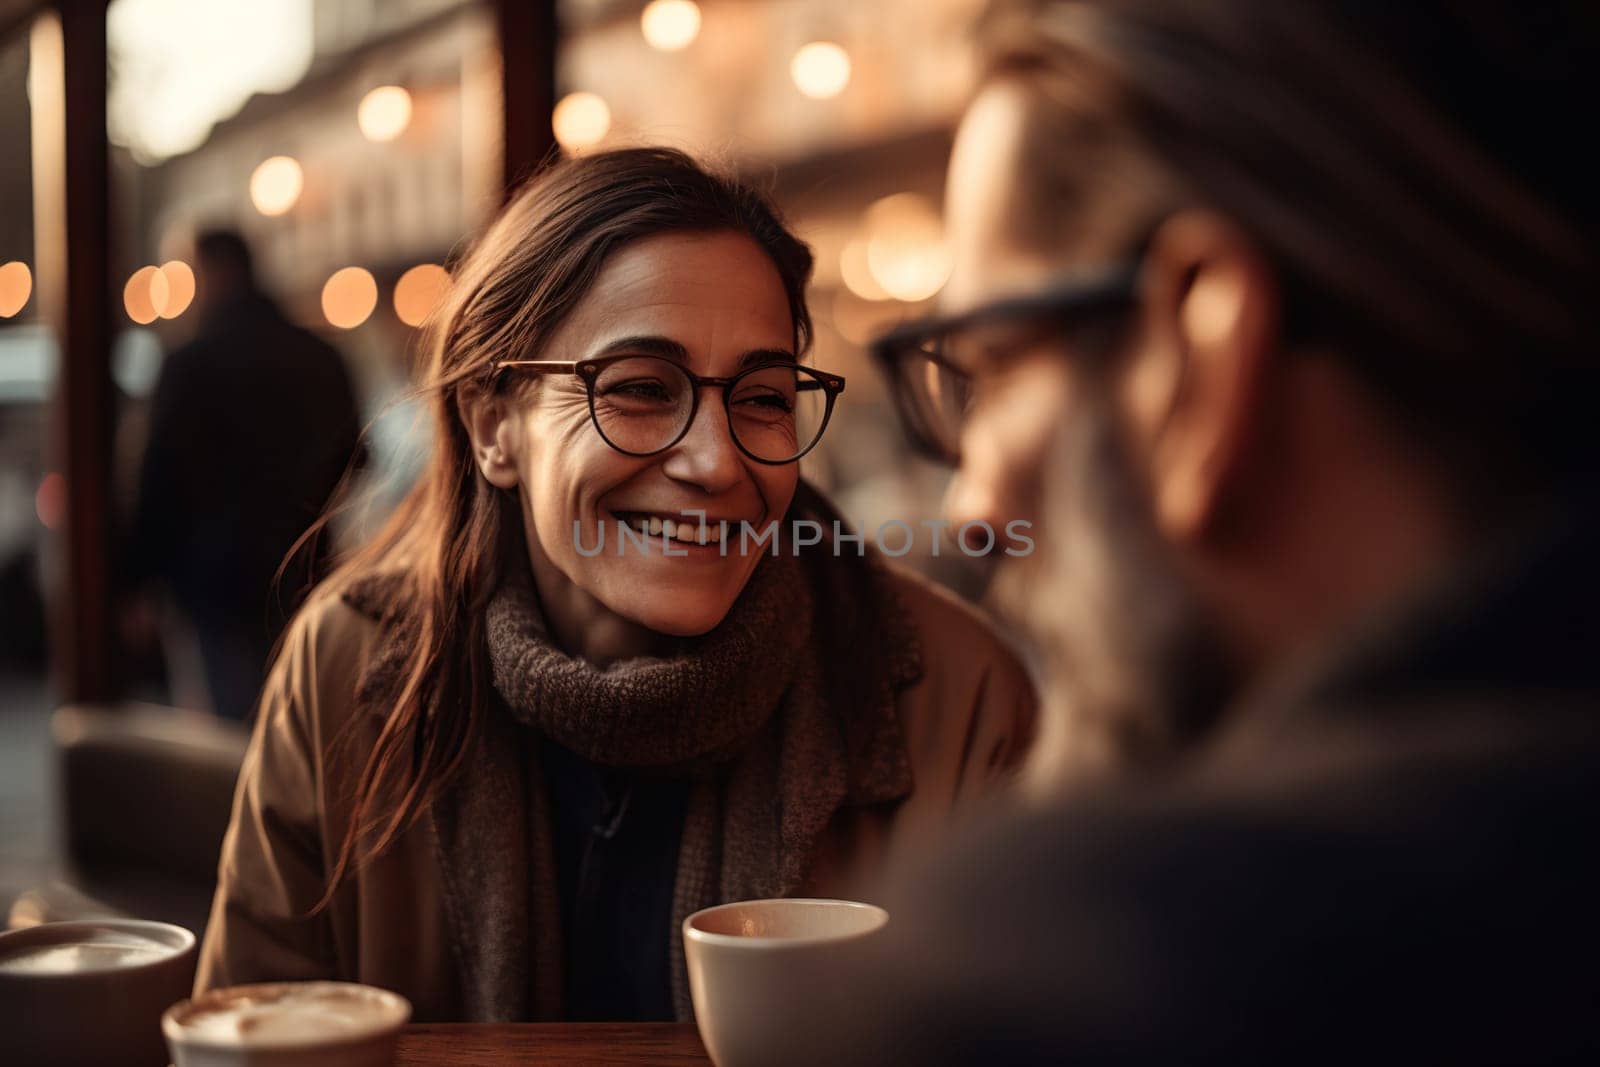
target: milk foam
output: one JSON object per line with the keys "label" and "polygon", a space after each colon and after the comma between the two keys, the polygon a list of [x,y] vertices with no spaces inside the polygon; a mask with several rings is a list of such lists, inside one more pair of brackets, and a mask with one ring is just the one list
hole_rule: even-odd
{"label": "milk foam", "polygon": [[330,982],[305,982],[247,986],[219,990],[196,999],[173,1019],[182,1031],[182,1040],[211,1045],[248,1046],[287,1046],[353,1039],[387,1030],[403,1023],[408,1013],[403,1001],[380,990],[350,984]]}
{"label": "milk foam", "polygon": [[175,950],[169,945],[128,932],[113,930],[101,930],[82,934],[69,941],[26,945],[0,955],[0,975],[63,975],[83,972],[112,970],[148,964],[173,955]]}

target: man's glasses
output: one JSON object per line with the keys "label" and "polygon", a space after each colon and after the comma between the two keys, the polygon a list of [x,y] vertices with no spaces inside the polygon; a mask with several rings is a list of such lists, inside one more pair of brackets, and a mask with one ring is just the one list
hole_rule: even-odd
{"label": "man's glasses", "polygon": [[603,439],[614,449],[630,456],[647,457],[670,449],[686,435],[697,414],[702,389],[720,388],[733,443],[750,459],[775,466],[799,460],[818,443],[831,416],[836,397],[845,389],[844,377],[783,361],[755,364],[730,377],[696,376],[676,361],[649,355],[619,355],[575,362],[518,360],[497,362],[496,372],[521,371],[543,374],[575,374],[585,386],[592,423]]}
{"label": "man's glasses", "polygon": [[1000,300],[956,315],[928,317],[893,329],[872,343],[872,354],[886,375],[898,409],[912,443],[932,459],[953,466],[959,465],[961,434],[973,400],[973,369],[1004,362],[1007,356],[1074,331],[1130,305],[1134,301],[1137,264],[1124,264],[1088,275],[1077,274],[1035,294]]}

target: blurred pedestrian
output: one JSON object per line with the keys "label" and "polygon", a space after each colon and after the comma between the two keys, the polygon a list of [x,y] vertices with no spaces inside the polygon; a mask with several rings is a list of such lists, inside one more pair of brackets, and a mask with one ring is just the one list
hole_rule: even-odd
{"label": "blurred pedestrian", "polygon": [[1600,1061],[1595,811],[1600,810],[1600,450],[1593,414],[1600,361],[1594,164],[1572,146],[1596,72],[1597,14],[1592,4],[1037,0],[996,4],[984,24],[987,79],[964,120],[951,165],[948,211],[960,265],[945,294],[950,315],[899,331],[878,347],[921,443],[960,467],[946,506],[952,521],[1033,519],[1038,552],[1012,564],[1005,605],[1033,637],[1057,721],[1058,772],[1078,782],[1026,814],[1002,817],[905,881],[874,963],[807,1002],[805,1041],[774,1032],[774,1049],[813,1063],[1536,1063]]}
{"label": "blurred pedestrian", "polygon": [[348,374],[338,350],[289,322],[257,281],[248,244],[235,231],[215,230],[200,235],[196,243],[198,335],[165,360],[154,396],[125,577],[135,590],[159,583],[195,634],[214,711],[229,718],[247,718],[258,694],[270,650],[297,593],[308,583],[314,556],[303,552],[276,584],[273,577],[296,541],[325,507],[358,448],[358,418]]}

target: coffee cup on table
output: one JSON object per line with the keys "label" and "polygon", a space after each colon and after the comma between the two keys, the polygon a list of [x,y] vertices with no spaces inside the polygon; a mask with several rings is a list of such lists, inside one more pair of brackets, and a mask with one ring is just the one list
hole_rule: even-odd
{"label": "coffee cup on table", "polygon": [[153,921],[112,918],[40,924],[0,934],[0,1064],[96,1065],[115,1064],[131,1067],[165,1067],[168,1061],[161,1031],[162,1011],[188,994],[194,978],[196,949],[195,935],[180,927]]}
{"label": "coffee cup on table", "polygon": [[773,1063],[776,1053],[824,1021],[813,1018],[808,1009],[813,992],[847,975],[872,938],[888,923],[885,909],[852,901],[812,899],[772,899],[732,903],[699,911],[684,919],[683,934],[690,990],[700,1035],[717,1067],[748,1067]]}
{"label": "coffee cup on table", "polygon": [[357,983],[321,981],[267,983],[219,988],[172,1006],[160,1020],[176,1067],[389,1067],[394,1063],[396,1040],[412,1011],[409,1001],[393,992]]}

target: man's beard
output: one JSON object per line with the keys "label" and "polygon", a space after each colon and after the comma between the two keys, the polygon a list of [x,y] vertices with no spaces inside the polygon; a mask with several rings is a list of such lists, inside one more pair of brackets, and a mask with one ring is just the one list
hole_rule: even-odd
{"label": "man's beard", "polygon": [[1037,546],[1029,557],[1007,561],[995,578],[996,609],[1023,636],[1041,684],[1043,703],[1037,770],[1048,779],[1094,770],[1156,765],[1192,747],[1217,718],[1228,687],[1223,646],[1199,596],[1161,537],[1115,426],[1108,400],[1089,394],[1066,413],[1033,492],[1040,505],[1032,534]]}

